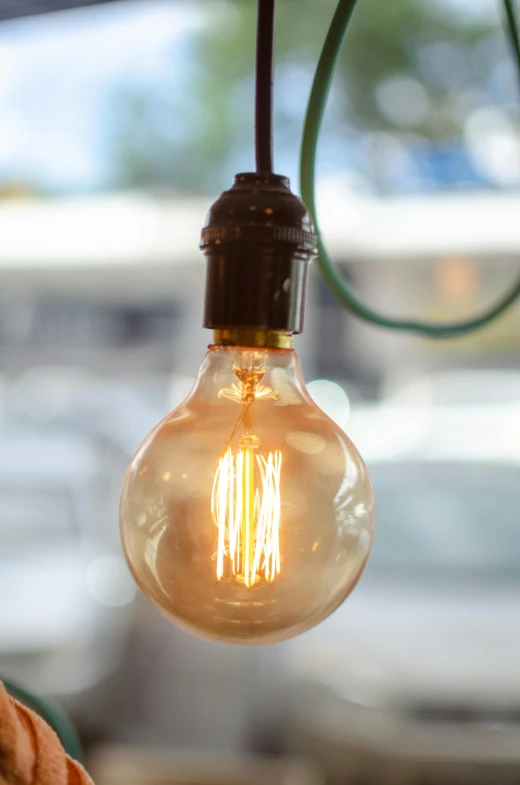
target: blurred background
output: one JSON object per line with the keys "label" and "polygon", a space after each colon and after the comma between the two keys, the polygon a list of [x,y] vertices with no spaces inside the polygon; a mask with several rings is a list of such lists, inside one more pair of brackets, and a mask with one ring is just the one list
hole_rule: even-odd
{"label": "blurred background", "polygon": [[[286,783],[513,784],[520,782],[520,313],[517,307],[486,331],[454,341],[430,341],[377,330],[349,317],[313,272],[310,283],[305,334],[296,340],[311,393],[326,412],[345,428],[369,464],[378,503],[378,536],[370,564],[350,601],[317,629],[285,644],[249,650],[201,642],[169,626],[137,592],[122,559],[117,526],[118,495],[124,468],[143,437],[188,391],[212,335],[201,329],[204,271],[198,241],[206,210],[237,172],[253,169],[253,76],[256,4],[251,0],[125,0],[16,19],[39,4],[4,0],[0,9],[0,406],[0,673],[60,702],[79,728],[100,785],[130,784],[135,785],[214,782],[221,756],[233,762],[219,783],[251,783],[258,755],[278,756],[260,779]],[[467,316],[499,296],[520,267],[520,92],[503,27],[500,0],[361,0],[341,58],[320,143],[318,196],[321,230],[344,273],[366,300],[388,313],[447,320]],[[334,0],[278,0],[275,169],[297,183],[299,141],[313,72],[335,5]],[[308,762],[277,769],[291,755]]]}

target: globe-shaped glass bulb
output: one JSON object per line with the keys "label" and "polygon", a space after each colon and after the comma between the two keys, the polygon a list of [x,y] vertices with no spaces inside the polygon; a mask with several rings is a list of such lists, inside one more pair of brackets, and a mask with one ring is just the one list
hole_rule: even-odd
{"label": "globe-shaped glass bulb", "polygon": [[129,566],[143,592],[169,621],[205,638],[234,643],[262,644],[280,641],[307,630],[327,617],[352,592],[368,557],[374,534],[374,499],[366,469],[356,449],[342,430],[316,406],[304,386],[297,354],[292,350],[212,346],[206,355],[192,391],[181,405],[159,423],[138,449],[128,469],[123,484],[120,513],[122,539]]}

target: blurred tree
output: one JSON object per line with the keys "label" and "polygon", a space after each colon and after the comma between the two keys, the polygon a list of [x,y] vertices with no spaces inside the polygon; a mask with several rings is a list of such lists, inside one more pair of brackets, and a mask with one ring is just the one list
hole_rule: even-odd
{"label": "blurred tree", "polygon": [[[493,87],[490,71],[503,64],[507,48],[492,20],[472,14],[467,18],[456,5],[444,0],[360,0],[340,61],[325,131],[350,149],[362,131],[411,144],[442,142],[459,138],[468,112],[486,102]],[[191,41],[184,89],[176,96],[173,85],[130,87],[114,96],[114,175],[118,185],[143,186],[166,184],[189,190],[214,190],[227,182],[231,171],[252,166],[253,117],[253,82],[256,0],[230,0],[224,1],[190,0],[208,19]],[[277,14],[276,148],[278,160],[285,155],[296,156],[307,97],[317,59],[337,0],[279,0]],[[368,176],[377,179],[377,151],[371,150]]]}

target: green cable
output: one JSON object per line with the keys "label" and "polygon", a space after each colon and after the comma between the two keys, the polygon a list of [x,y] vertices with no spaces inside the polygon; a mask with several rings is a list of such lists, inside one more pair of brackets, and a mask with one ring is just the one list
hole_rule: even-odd
{"label": "green cable", "polygon": [[517,63],[519,75],[520,78],[520,42],[516,12],[514,2],[514,0],[503,0],[504,4],[508,35],[513,52],[513,56],[515,57]]}
{"label": "green cable", "polygon": [[[331,290],[347,309],[364,321],[393,330],[418,333],[433,338],[458,337],[486,326],[507,310],[520,296],[520,277],[500,300],[477,316],[467,320],[448,323],[432,323],[420,320],[395,318],[381,314],[363,303],[353,291],[335,266],[322,239],[318,224],[315,191],[316,158],[319,135],[336,63],[357,0],[339,0],[319,61],[313,83],[307,109],[302,142],[300,169],[301,191],[302,197],[313,217],[318,237],[318,269]],[[504,0],[508,32],[520,76],[520,42],[513,0]]]}
{"label": "green cable", "polygon": [[17,684],[7,680],[3,679],[4,686],[9,694],[34,711],[54,729],[66,753],[76,761],[82,763],[82,749],[77,732],[65,713],[56,705],[40,696],[26,690]]}

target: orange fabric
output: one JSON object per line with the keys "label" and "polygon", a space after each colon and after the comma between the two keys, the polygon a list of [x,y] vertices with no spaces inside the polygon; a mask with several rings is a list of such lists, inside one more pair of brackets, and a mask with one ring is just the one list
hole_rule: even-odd
{"label": "orange fabric", "polygon": [[37,715],[9,696],[0,681],[0,785],[94,785],[81,766],[66,755],[55,732]]}

